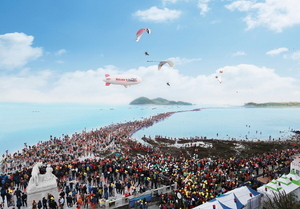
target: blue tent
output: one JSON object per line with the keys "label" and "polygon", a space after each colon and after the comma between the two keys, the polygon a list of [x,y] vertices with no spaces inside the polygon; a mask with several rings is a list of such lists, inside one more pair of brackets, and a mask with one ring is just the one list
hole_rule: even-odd
{"label": "blue tent", "polygon": [[261,194],[248,187],[244,186],[235,189],[224,194],[199,206],[195,207],[195,209],[240,209],[244,207],[247,203],[248,200],[258,195],[260,195]]}

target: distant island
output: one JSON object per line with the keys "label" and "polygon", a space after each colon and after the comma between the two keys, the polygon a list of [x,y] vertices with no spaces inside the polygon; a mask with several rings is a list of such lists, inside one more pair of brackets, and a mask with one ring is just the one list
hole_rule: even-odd
{"label": "distant island", "polygon": [[251,103],[247,103],[243,106],[248,107],[300,107],[300,103],[298,102],[294,102],[278,103],[274,102],[264,103],[257,103],[249,102]]}
{"label": "distant island", "polygon": [[150,99],[146,97],[140,97],[130,102],[130,105],[192,105],[192,103],[185,102],[181,101],[170,101],[166,99],[162,98]]}

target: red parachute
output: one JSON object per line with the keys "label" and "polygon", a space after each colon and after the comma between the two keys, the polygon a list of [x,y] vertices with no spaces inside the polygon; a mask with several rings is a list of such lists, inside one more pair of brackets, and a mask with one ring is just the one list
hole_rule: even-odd
{"label": "red parachute", "polygon": [[148,28],[144,28],[139,30],[138,31],[136,34],[136,41],[139,41],[142,35],[146,32],[149,34],[151,33],[151,30]]}

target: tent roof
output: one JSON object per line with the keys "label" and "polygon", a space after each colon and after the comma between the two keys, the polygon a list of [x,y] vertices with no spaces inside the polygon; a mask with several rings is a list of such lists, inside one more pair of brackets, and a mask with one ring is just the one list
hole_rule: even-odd
{"label": "tent roof", "polygon": [[200,205],[194,208],[195,209],[213,209],[213,205],[215,205],[215,208],[218,209],[231,209],[226,206],[221,204],[220,203],[217,199],[214,199],[210,201],[205,203],[205,204]]}
{"label": "tent roof", "polygon": [[229,192],[234,192],[234,193],[238,199],[239,199],[241,203],[245,205],[246,203],[247,205],[247,201],[251,198],[250,194],[251,192],[252,196],[256,196],[260,194],[261,193],[257,192],[251,188],[250,187],[243,186],[243,187],[236,188],[236,189]]}
{"label": "tent roof", "polygon": [[[272,191],[276,192],[284,190],[287,194],[291,192],[300,187],[300,177],[293,171],[291,171],[288,175],[284,175],[277,179],[278,180],[273,180],[267,184],[260,187],[256,190],[258,191],[265,194],[271,195],[273,194]],[[267,188],[267,192],[266,190]]]}
{"label": "tent roof", "polygon": [[228,209],[226,208],[233,209],[240,209],[244,207],[244,205],[246,205],[248,200],[255,196],[259,195],[260,193],[255,191],[250,188],[246,186],[242,186],[226,193],[223,195],[207,202],[201,205],[194,208],[195,209],[212,209],[214,204],[216,209]]}

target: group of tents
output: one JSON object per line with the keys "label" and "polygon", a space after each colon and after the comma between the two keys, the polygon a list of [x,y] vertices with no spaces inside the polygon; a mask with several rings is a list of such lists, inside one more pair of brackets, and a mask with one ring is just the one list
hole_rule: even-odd
{"label": "group of tents", "polygon": [[246,206],[247,205],[252,205],[255,206],[250,208],[256,208],[258,207],[260,203],[261,195],[259,192],[257,192],[249,187],[245,186],[242,186],[226,193],[216,198],[194,208],[197,209],[240,209]]}
{"label": "group of tents", "polygon": [[279,178],[275,180],[275,179],[268,183],[258,188],[257,187],[257,192],[249,187],[245,186],[240,187],[226,193],[216,198],[194,208],[197,209],[240,209],[244,208],[251,209],[257,209],[262,208],[263,202],[267,200],[267,196],[272,199],[275,194],[279,192],[284,192],[287,194],[295,194],[297,198],[295,199],[300,202],[300,178],[293,169],[288,175],[283,175]]}
{"label": "group of tents", "polygon": [[280,178],[276,179],[274,179],[270,182],[258,188],[257,191],[272,198],[273,195],[279,192],[286,192],[284,193],[289,194],[291,193],[296,195],[297,197],[296,201],[300,201],[300,178],[293,169],[288,175],[283,174]]}

